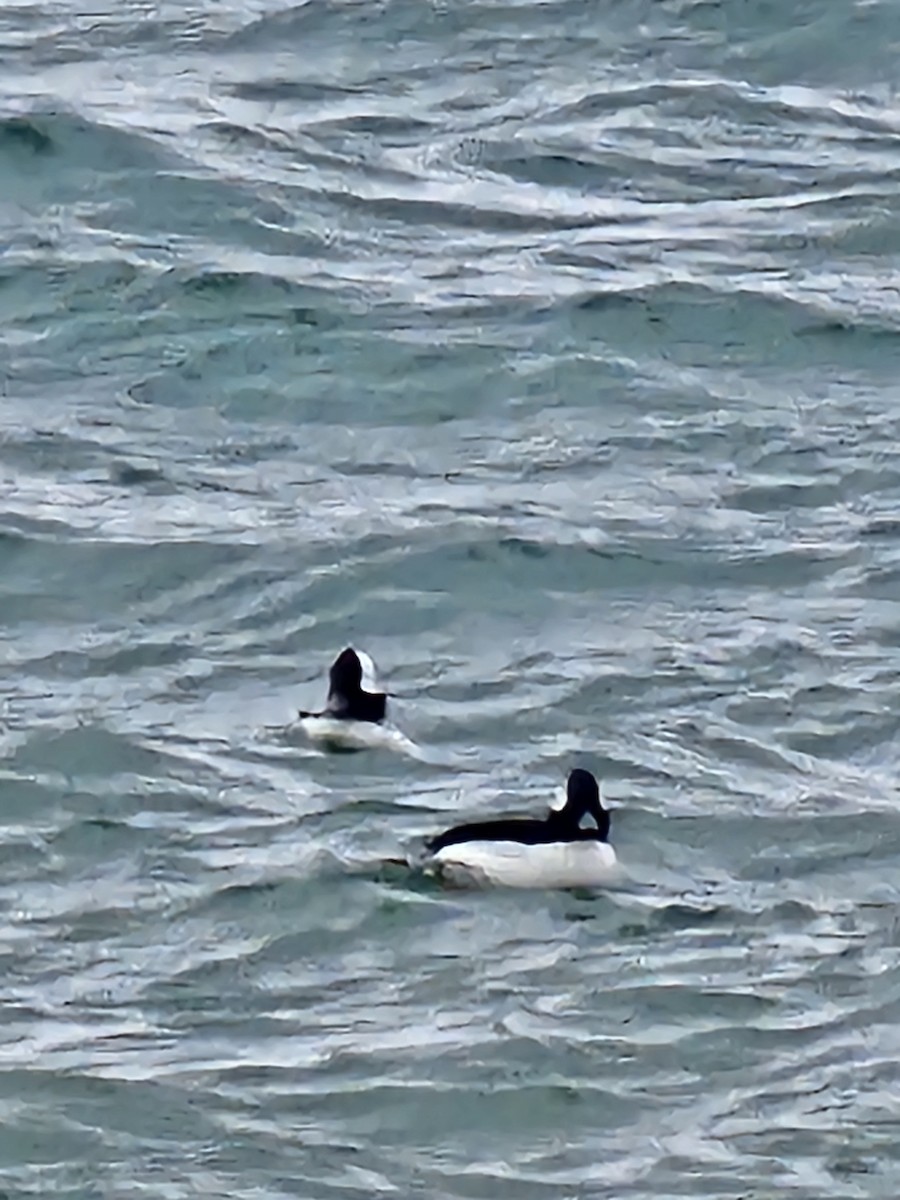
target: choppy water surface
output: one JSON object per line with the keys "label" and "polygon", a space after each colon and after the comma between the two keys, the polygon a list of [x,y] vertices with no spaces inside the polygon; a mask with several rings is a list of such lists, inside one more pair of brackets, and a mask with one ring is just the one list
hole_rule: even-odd
{"label": "choppy water surface", "polygon": [[[900,111],[894,94],[900,19],[894,3],[492,2],[94,4],[8,5],[0,18],[0,557],[2,653],[0,1187],[6,1196],[455,1197],[895,1197],[900,1183],[898,878],[900,290]],[[615,807],[614,838],[635,885],[612,895],[450,893],[383,863],[450,822],[502,808],[539,811],[577,762],[598,772]],[[349,640],[377,660],[411,749],[328,756],[283,731],[296,710],[321,701],[329,660]]]}

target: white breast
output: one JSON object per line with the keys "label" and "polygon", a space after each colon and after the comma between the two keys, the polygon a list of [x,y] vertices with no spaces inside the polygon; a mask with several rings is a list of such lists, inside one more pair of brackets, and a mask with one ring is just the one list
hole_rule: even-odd
{"label": "white breast", "polygon": [[522,843],[486,840],[460,843],[443,848],[430,859],[439,874],[458,884],[493,885],[523,888],[586,888],[612,885],[621,881],[623,874],[611,844],[594,841],[562,842],[528,845]]}
{"label": "white breast", "polygon": [[325,716],[299,718],[290,728],[291,733],[300,733],[308,740],[330,750],[349,750],[382,749],[408,754],[418,754],[417,747],[399,729],[389,724],[337,719]]}
{"label": "white breast", "polygon": [[384,738],[384,732],[381,725],[369,722],[337,719],[325,716],[304,717],[296,722],[295,728],[301,731],[311,741],[338,749],[363,749],[378,745]]}

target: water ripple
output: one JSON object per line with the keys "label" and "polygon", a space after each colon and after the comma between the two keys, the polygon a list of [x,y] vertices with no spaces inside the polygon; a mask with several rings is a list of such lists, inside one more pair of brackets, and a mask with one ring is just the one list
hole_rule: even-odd
{"label": "water ripple", "polygon": [[[898,441],[896,18],[889,3],[720,6],[691,0],[457,3],[198,3],[11,7],[0,18],[0,318],[0,602],[6,686],[0,716],[1,1011],[0,1186],[11,1195],[516,1195],[896,1196],[897,896]],[[601,775],[629,885],[606,895],[453,894],[399,863],[437,829],[495,807],[538,812],[577,762]],[[320,702],[334,649],[351,640],[376,656],[408,754],[323,755],[290,732],[297,711]]]}

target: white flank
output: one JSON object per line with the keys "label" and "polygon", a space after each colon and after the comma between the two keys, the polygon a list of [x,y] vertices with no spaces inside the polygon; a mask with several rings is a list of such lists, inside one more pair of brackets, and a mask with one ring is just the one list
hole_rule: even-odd
{"label": "white flank", "polygon": [[396,727],[388,724],[336,719],[328,717],[307,717],[298,719],[290,728],[291,732],[300,731],[309,741],[322,745],[324,749],[347,750],[380,749],[393,751],[419,757],[420,753],[414,743]]}
{"label": "white flank", "polygon": [[595,841],[560,842],[531,845],[514,842],[484,840],[461,843],[442,848],[431,860],[450,881],[460,884],[491,885],[524,888],[585,888],[615,885],[624,878],[612,845]]}

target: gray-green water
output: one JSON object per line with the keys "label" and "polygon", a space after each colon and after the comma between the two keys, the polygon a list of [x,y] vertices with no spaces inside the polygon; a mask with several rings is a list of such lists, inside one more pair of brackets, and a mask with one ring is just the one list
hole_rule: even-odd
{"label": "gray-green water", "polygon": [[[7,5],[0,17],[0,614],[4,695],[0,789],[0,1189],[6,1197],[577,1197],[896,1197],[900,1186],[900,957],[897,922],[900,605],[900,109],[895,98],[900,12],[892,1],[515,3],[124,3]],[[618,895],[447,893],[379,862],[417,848],[423,835],[496,807],[539,810],[577,761],[597,770],[615,804],[613,839],[640,886]],[[278,729],[320,699],[330,658],[348,640],[369,648],[396,697],[395,719],[423,753],[319,756]]]}

